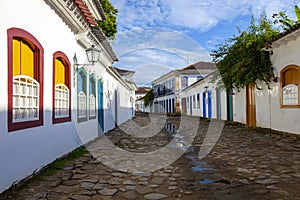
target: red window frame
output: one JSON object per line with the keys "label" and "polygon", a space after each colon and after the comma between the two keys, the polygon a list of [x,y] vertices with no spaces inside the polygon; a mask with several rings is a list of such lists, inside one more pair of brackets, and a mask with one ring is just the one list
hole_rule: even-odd
{"label": "red window frame", "polygon": [[[53,124],[67,122],[71,121],[71,79],[71,64],[68,58],[63,52],[59,51],[58,51],[53,54],[53,75],[52,84],[53,82],[52,89],[52,122]],[[64,65],[65,69],[65,85],[68,87],[69,91],[69,115],[68,117],[60,118],[55,118],[55,60],[58,59],[62,61]]]}
{"label": "red window frame", "polygon": [[[35,127],[43,125],[43,107],[44,109],[43,102],[43,88],[44,82],[43,84],[44,79],[43,74],[44,54],[44,50],[42,46],[39,42],[33,35],[26,31],[22,29],[13,27],[7,30],[8,54],[8,131],[14,131],[29,128]],[[38,81],[40,85],[39,90],[39,119],[35,120],[20,122],[13,122],[13,57],[12,59],[13,51],[13,38],[18,38],[26,42],[33,49],[34,53],[34,78]]]}

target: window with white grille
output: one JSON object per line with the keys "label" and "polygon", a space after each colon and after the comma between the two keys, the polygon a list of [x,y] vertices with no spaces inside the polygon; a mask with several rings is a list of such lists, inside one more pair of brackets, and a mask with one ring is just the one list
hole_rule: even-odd
{"label": "window with white grille", "polygon": [[83,118],[87,117],[86,104],[86,96],[84,92],[82,91],[81,90],[78,94],[78,118]]}
{"label": "window with white grille", "polygon": [[96,115],[96,100],[94,94],[90,94],[89,99],[89,104],[90,108],[89,106],[90,110],[89,115],[91,117],[95,117]]}
{"label": "window with white grille", "polygon": [[68,117],[69,115],[69,90],[66,85],[62,84],[57,84],[55,87],[55,118],[61,118]]}
{"label": "window with white grille", "polygon": [[18,75],[20,76],[14,76],[13,79],[13,122],[21,122],[25,121],[38,120],[39,118],[39,84],[36,80],[31,77],[23,75]]}
{"label": "window with white grille", "polygon": [[283,100],[283,105],[298,105],[298,86],[293,84],[291,84],[284,86],[282,92],[283,92],[282,96]]}

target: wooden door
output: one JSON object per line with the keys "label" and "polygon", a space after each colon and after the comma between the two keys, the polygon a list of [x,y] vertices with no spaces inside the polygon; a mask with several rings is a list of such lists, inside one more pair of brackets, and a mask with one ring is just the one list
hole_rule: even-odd
{"label": "wooden door", "polygon": [[255,84],[251,84],[246,87],[246,124],[249,126],[256,126],[256,109],[255,92]]}
{"label": "wooden door", "polygon": [[222,118],[221,113],[221,93],[220,89],[216,89],[216,103],[217,115],[217,119],[221,119]]}
{"label": "wooden door", "polygon": [[227,120],[229,121],[233,121],[233,100],[232,93],[232,89],[228,89],[230,90],[227,90],[226,94],[227,104]]}
{"label": "wooden door", "polygon": [[103,102],[103,84],[100,79],[98,82],[98,117],[99,131],[98,129],[99,134],[102,134],[104,131],[104,119]]}

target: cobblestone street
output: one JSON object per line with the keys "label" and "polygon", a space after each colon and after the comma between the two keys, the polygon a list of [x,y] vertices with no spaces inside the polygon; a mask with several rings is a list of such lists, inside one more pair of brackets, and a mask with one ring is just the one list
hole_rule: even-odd
{"label": "cobblestone street", "polygon": [[[167,117],[167,126],[151,137],[137,137],[124,133],[124,130],[135,132],[132,128],[132,122],[128,122],[120,127],[111,131],[86,146],[91,152],[74,161],[68,161],[63,170],[57,171],[54,175],[46,176],[41,179],[27,182],[22,185],[0,195],[0,199],[23,199],[30,200],[41,199],[56,200],[71,199],[75,200],[104,199],[148,199],[152,200],[159,199],[219,199],[226,200],[253,199],[257,200],[270,199],[290,199],[295,200],[300,199],[299,189],[300,185],[300,137],[287,134],[270,133],[270,129],[250,128],[238,123],[230,122],[225,122],[221,136],[209,154],[202,159],[197,158],[209,127],[210,120],[191,117],[170,116],[165,117],[156,115],[156,126],[152,128],[154,132],[157,127],[163,127]],[[177,140],[176,148],[186,152],[169,165],[164,167],[164,159],[173,159],[172,155],[164,154],[157,156],[158,161],[148,160],[149,162],[143,161],[139,167],[131,157],[125,157],[121,153],[127,151],[133,153],[132,155],[144,157],[149,153],[162,148],[173,141],[175,133],[181,131],[183,135],[188,134],[198,122],[196,134],[190,147]],[[118,148],[118,152],[105,146],[106,152],[100,155],[94,152],[96,146],[100,146],[98,140],[106,141],[102,137],[108,138]],[[134,120],[138,126],[144,126],[150,123],[150,117],[146,114],[138,113]],[[127,160],[126,164],[114,163],[118,157],[123,157],[122,163]],[[137,171],[132,171],[125,167],[131,166],[136,166]]]}

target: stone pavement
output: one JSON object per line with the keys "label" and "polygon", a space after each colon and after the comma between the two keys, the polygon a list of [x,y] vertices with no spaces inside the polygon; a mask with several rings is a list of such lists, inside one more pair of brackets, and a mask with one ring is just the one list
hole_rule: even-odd
{"label": "stone pavement", "polygon": [[[57,171],[54,175],[45,177],[41,180],[32,181],[18,188],[13,189],[0,195],[0,199],[52,200],[69,199],[75,200],[106,199],[198,199],[222,199],[226,200],[253,199],[257,200],[270,199],[290,199],[295,200],[300,199],[300,136],[272,133],[267,129],[245,127],[244,125],[232,122],[225,122],[224,128],[215,146],[211,146],[212,150],[202,160],[198,157],[200,148],[205,145],[206,137],[209,128],[210,120],[190,117],[167,116],[167,127],[151,137],[136,137],[139,131],[151,131],[152,126],[147,114],[139,114],[134,120],[139,126],[149,127],[138,131],[132,129],[132,122],[128,122],[87,145],[90,152],[77,160],[68,162],[64,170]],[[164,126],[165,117],[157,116],[155,123],[159,126]],[[171,159],[175,159],[173,163],[167,164]],[[135,132],[134,138],[129,132]],[[191,146],[187,141],[192,140]],[[195,135],[191,134],[196,130]],[[190,135],[186,139],[185,135]]]}

